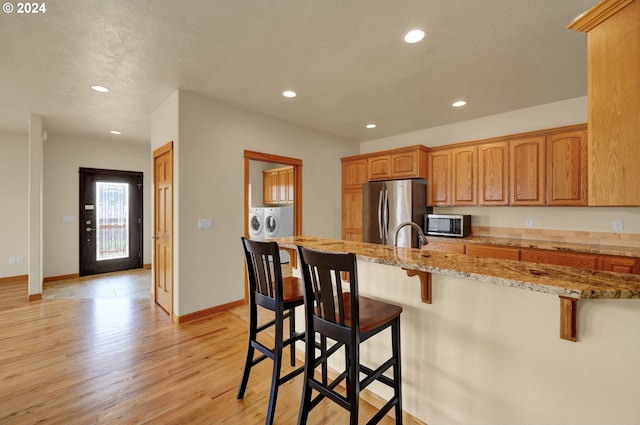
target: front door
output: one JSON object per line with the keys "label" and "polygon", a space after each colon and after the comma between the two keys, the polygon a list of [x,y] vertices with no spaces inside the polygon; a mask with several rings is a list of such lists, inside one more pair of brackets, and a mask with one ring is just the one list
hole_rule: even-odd
{"label": "front door", "polygon": [[172,308],[173,296],[173,237],[172,233],[173,225],[173,145],[171,142],[154,151],[153,155],[154,177],[154,260],[153,264],[154,278],[154,294],[155,302],[171,315],[173,314]]}
{"label": "front door", "polygon": [[143,267],[142,244],[142,210],[143,202],[142,191],[143,173],[137,172],[80,168],[80,209],[79,214],[80,250],[80,260],[79,273],[82,276],[138,268]]}

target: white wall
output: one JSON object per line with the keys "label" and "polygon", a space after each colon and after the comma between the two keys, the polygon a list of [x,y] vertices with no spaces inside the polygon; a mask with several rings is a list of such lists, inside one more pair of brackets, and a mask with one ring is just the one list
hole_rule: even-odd
{"label": "white wall", "polygon": [[[0,133],[0,194],[2,201],[0,208],[0,278],[27,275],[28,239],[28,160],[29,138],[27,134]],[[24,263],[9,265],[9,257],[22,257]]]}
{"label": "white wall", "polygon": [[[559,300],[554,296],[437,275],[433,275],[433,305],[421,304],[418,278],[407,278],[401,269],[367,263],[359,263],[360,292],[402,305],[404,310],[402,318],[404,398],[404,408],[430,425],[449,424],[637,424],[640,412],[637,396],[640,391],[640,300],[580,300],[578,310],[578,343],[572,343],[559,339]],[[467,141],[586,122],[586,97],[377,140],[361,144],[361,153],[415,144],[434,146]],[[535,228],[611,232],[613,219],[624,219],[625,233],[640,233],[640,208],[500,207],[435,208],[437,212],[468,213],[473,215],[474,224],[493,227],[524,227],[524,217],[533,217]],[[376,354],[368,350],[363,357],[372,359]]]}
{"label": "white wall", "polygon": [[[180,199],[176,204],[180,212],[178,223],[180,236],[176,243],[179,247],[179,271],[176,275],[179,298],[175,314],[183,315],[244,298],[244,267],[240,239],[244,231],[244,149],[301,159],[303,163],[302,187],[303,233],[327,237],[339,238],[341,229],[341,157],[358,153],[357,143],[230,106],[202,96],[182,91],[179,95],[179,157]],[[197,230],[198,218],[213,218],[213,228],[209,230]]]}
{"label": "white wall", "polygon": [[[79,176],[78,172],[80,167],[110,169],[143,172],[144,176],[143,198],[144,196],[143,213],[144,226],[143,233],[143,253],[144,263],[151,263],[151,177],[149,144],[133,144],[119,141],[114,138],[106,138],[102,140],[90,140],[77,137],[50,134],[44,144],[44,157],[43,210],[44,277],[56,276],[79,273],[79,226],[78,222],[79,202]],[[74,222],[62,222],[62,216],[74,216]]]}

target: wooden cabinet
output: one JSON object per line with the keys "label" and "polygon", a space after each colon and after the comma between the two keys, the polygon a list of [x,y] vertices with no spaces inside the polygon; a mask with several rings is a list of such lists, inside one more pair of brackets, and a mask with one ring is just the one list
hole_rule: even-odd
{"label": "wooden cabinet", "polygon": [[367,177],[369,181],[378,180],[412,178],[427,178],[427,151],[425,147],[419,145],[371,155],[368,158],[368,173]]}
{"label": "wooden cabinet", "polygon": [[450,206],[452,202],[451,199],[451,150],[447,149],[428,153],[428,163],[427,206]]}
{"label": "wooden cabinet", "polygon": [[468,146],[451,150],[451,177],[452,199],[452,205],[478,205],[478,163],[477,156],[478,148],[475,146]]}
{"label": "wooden cabinet", "polygon": [[598,269],[608,271],[621,273],[640,274],[640,258],[605,255],[598,256]]}
{"label": "wooden cabinet", "polygon": [[263,170],[263,204],[268,205],[293,204],[294,194],[295,190],[294,177],[294,171],[293,167],[283,167],[266,170]]}
{"label": "wooden cabinet", "polygon": [[597,269],[597,255],[593,254],[562,251],[555,251],[540,249],[526,248],[528,249],[521,249],[520,258],[523,261],[538,263],[559,265],[587,269]]}
{"label": "wooden cabinet", "polygon": [[510,205],[545,205],[545,165],[546,161],[545,152],[545,137],[533,137],[529,138],[510,141]]}
{"label": "wooden cabinet", "polygon": [[478,147],[479,167],[479,192],[478,197],[480,205],[508,205],[509,201],[509,146],[508,142],[498,142],[494,143],[483,144]]}
{"label": "wooden cabinet", "polygon": [[426,245],[422,247],[422,250],[431,251],[435,251],[445,253],[461,254],[465,254],[465,246],[464,242],[452,241],[442,241],[439,240],[435,241],[431,241]]}
{"label": "wooden cabinet", "polygon": [[546,194],[546,205],[581,206],[587,205],[587,128],[583,130],[560,133],[547,136],[546,141],[547,160],[546,158],[546,179],[547,183]]}
{"label": "wooden cabinet", "polygon": [[640,157],[640,95],[640,43],[640,1],[618,0],[603,0],[568,26],[573,29],[587,33],[588,60],[588,122],[589,126],[588,145],[588,204],[596,206],[640,206],[640,167],[637,162]]}
{"label": "wooden cabinet", "polygon": [[342,158],[342,240],[362,241],[362,185],[367,182],[367,158],[359,156],[358,157]]}
{"label": "wooden cabinet", "polygon": [[476,256],[482,257],[515,260],[520,260],[520,249],[512,247],[495,245],[475,244],[467,244],[466,250],[466,254]]}

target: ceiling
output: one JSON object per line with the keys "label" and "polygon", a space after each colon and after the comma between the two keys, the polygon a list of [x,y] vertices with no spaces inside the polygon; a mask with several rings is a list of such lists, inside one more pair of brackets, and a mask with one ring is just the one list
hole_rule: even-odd
{"label": "ceiling", "polygon": [[[198,93],[231,104],[356,141],[364,141],[586,95],[586,35],[565,28],[573,18],[596,4],[595,0],[163,0],[46,0],[46,13],[34,14],[0,13],[0,131],[28,132],[28,113],[42,115],[47,132],[98,138],[109,137],[148,144],[150,135],[150,114],[178,89]],[[402,34],[417,26],[428,33],[422,42],[412,45],[402,42]],[[107,86],[111,92],[102,95],[89,89],[92,84]],[[299,94],[291,100],[280,95],[288,88]],[[463,98],[469,104],[457,109],[451,107],[452,102]],[[123,131],[121,136],[109,135],[110,129]],[[370,121],[378,125],[374,130],[364,128]]]}

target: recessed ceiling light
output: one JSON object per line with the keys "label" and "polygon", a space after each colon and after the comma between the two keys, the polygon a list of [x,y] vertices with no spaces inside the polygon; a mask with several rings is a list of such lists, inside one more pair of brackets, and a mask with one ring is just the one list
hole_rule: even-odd
{"label": "recessed ceiling light", "polygon": [[119,131],[113,130],[109,132],[112,134],[116,135],[120,135],[123,134]]}
{"label": "recessed ceiling light", "polygon": [[91,88],[92,90],[103,93],[109,92],[109,89],[103,86],[97,85],[92,85]]}
{"label": "recessed ceiling light", "polygon": [[467,102],[462,100],[458,101],[457,101],[452,104],[453,107],[460,107],[465,106]]}
{"label": "recessed ceiling light", "polygon": [[366,127],[366,128],[371,129],[373,129],[377,127],[376,124],[370,123],[371,124],[367,124]]}
{"label": "recessed ceiling light", "polygon": [[425,36],[425,32],[419,29],[413,29],[404,34],[403,38],[406,43],[410,43],[411,44],[416,43],[422,40]]}
{"label": "recessed ceiling light", "polygon": [[293,98],[297,96],[296,92],[295,92],[291,90],[287,90],[282,93],[283,96],[289,98]]}

